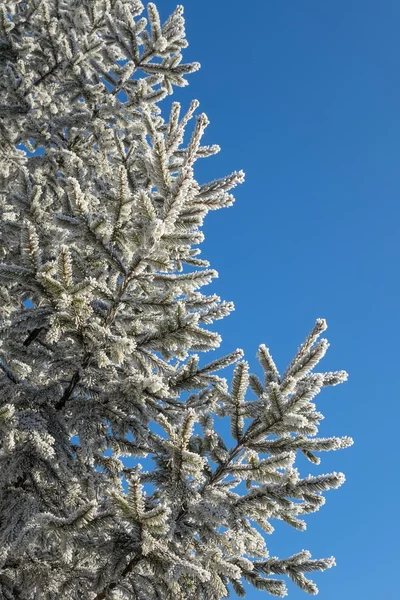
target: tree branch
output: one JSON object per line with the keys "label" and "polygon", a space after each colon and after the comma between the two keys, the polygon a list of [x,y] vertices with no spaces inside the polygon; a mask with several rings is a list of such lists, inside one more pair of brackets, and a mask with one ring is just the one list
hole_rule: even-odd
{"label": "tree branch", "polygon": [[[74,374],[68,386],[65,390],[63,395],[59,401],[53,407],[58,411],[62,409],[72,394],[81,377],[78,369]],[[91,357],[91,353],[85,353],[84,357],[82,361],[82,368],[86,368],[89,362]]]}
{"label": "tree branch", "polygon": [[[133,558],[124,569],[121,574],[121,578],[125,578],[128,573],[132,572],[134,567],[144,558],[140,553],[139,555]],[[120,584],[117,582],[113,582],[108,584],[105,589],[96,596],[93,600],[104,600],[108,592],[116,588]]]}
{"label": "tree branch", "polygon": [[[119,304],[129,282],[130,282],[130,278],[126,274],[124,280],[121,284],[117,297],[105,318],[104,325],[110,327],[117,313]],[[62,397],[54,406],[55,410],[60,410],[63,408],[73,392],[80,379],[79,369],[74,374]],[[91,356],[92,356],[90,352],[86,352],[82,361],[82,368],[86,368],[88,366]]]}
{"label": "tree branch", "polygon": [[38,336],[44,328],[45,327],[38,327],[40,328],[36,328],[32,331],[30,333],[23,343],[24,346],[28,347]]}

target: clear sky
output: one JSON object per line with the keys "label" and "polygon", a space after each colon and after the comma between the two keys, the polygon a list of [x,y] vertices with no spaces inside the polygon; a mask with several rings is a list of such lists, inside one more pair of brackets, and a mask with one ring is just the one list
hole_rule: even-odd
{"label": "clear sky", "polygon": [[[321,455],[321,467],[300,463],[301,473],[344,471],[348,480],[340,490],[328,492],[326,506],[308,518],[308,531],[298,532],[278,523],[274,534],[267,538],[271,554],[284,557],[305,548],[310,550],[315,558],[336,555],[337,567],[313,577],[320,588],[320,600],[399,600],[397,577],[399,525],[395,513],[399,456],[397,437],[400,413],[397,383],[399,316],[399,247],[398,243],[400,176],[400,3],[396,0],[277,0],[185,0],[189,45],[184,58],[201,62],[201,71],[189,77],[190,87],[178,90],[174,97],[184,104],[197,97],[211,121],[206,141],[222,145],[222,153],[199,164],[197,174],[201,183],[240,168],[246,170],[246,183],[237,189],[235,207],[208,215],[202,253],[221,274],[212,290],[236,304],[236,312],[214,326],[225,338],[219,355],[242,346],[252,368],[257,369],[255,354],[260,342],[270,347],[280,367],[284,368],[318,316],[328,319],[330,348],[323,364],[326,370],[346,369],[350,375],[349,382],[319,395],[318,407],[325,416],[319,432],[323,435],[350,435],[356,440],[353,448]],[[172,0],[158,1],[165,18],[176,5]],[[289,599],[296,600],[308,596],[289,583]],[[248,598],[254,600],[267,596],[251,588]]]}

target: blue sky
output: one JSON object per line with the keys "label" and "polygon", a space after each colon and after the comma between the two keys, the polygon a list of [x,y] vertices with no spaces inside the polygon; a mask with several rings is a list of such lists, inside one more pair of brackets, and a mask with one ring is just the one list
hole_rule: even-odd
{"label": "blue sky", "polygon": [[[206,141],[222,145],[222,153],[199,164],[198,179],[203,182],[240,168],[246,170],[246,183],[237,189],[235,206],[211,214],[206,222],[203,254],[221,274],[213,289],[225,299],[235,301],[236,312],[215,326],[225,339],[218,355],[242,346],[253,370],[257,368],[255,354],[260,342],[269,346],[282,370],[318,316],[326,318],[331,346],[322,366],[327,370],[346,369],[350,375],[349,382],[319,395],[318,407],[325,416],[319,432],[323,435],[351,435],[356,441],[351,449],[321,455],[321,467],[300,463],[301,473],[344,471],[348,480],[341,489],[327,493],[327,504],[308,518],[308,530],[300,533],[278,523],[268,542],[271,554],[285,557],[306,547],[316,557],[336,555],[337,567],[313,577],[319,587],[321,600],[353,599],[374,600],[398,600],[395,582],[399,528],[394,513],[398,459],[396,435],[400,415],[397,389],[399,314],[399,246],[396,240],[399,217],[398,199],[400,190],[400,38],[398,32],[400,5],[397,0],[335,0],[255,0],[246,4],[237,0],[185,0],[189,45],[184,58],[201,62],[202,70],[190,77],[190,86],[176,92],[175,97],[184,104],[197,97],[211,121]],[[289,599],[295,600],[308,597],[289,582]],[[171,0],[157,2],[166,18],[176,4]],[[258,600],[267,594],[250,589],[248,598]]]}

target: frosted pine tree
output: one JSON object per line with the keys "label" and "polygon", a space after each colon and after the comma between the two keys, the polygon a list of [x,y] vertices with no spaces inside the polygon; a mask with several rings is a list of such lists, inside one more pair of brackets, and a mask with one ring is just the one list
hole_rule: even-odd
{"label": "frosted pine tree", "polygon": [[[284,373],[280,374],[266,346],[257,351],[265,380],[251,374],[240,350],[201,366],[199,353],[217,349],[221,338],[206,326],[232,312],[233,304],[199,291],[217,275],[198,254],[206,212],[231,205],[231,190],[244,179],[240,171],[200,186],[194,178],[194,163],[219,151],[200,142],[208,122],[194,101],[186,111],[175,101],[167,117],[159,106],[199,65],[182,63],[182,51],[186,46],[182,6],[162,24],[155,4],[144,7],[139,0],[2,0],[0,18],[0,270],[1,288],[0,355],[0,599],[5,600],[99,600],[106,599],[175,600],[221,599],[232,590],[244,597],[243,580],[277,597],[286,595],[285,576],[311,595],[318,591],[307,574],[333,566],[334,559],[313,559],[306,550],[281,558],[270,557],[264,534],[271,534],[276,518],[299,530],[306,528],[301,516],[316,511],[325,501],[321,492],[340,486],[345,477],[336,473],[301,478],[294,465],[299,452],[318,465],[317,453],[350,446],[351,438],[317,438],[320,418],[313,400],[322,388],[344,382],[347,374],[313,372],[329,345],[320,337],[327,325],[320,319]],[[214,425],[214,416],[229,418],[235,445],[229,449]],[[153,459],[154,468],[126,467],[122,457]],[[230,385],[221,374],[222,368],[236,363]]]}

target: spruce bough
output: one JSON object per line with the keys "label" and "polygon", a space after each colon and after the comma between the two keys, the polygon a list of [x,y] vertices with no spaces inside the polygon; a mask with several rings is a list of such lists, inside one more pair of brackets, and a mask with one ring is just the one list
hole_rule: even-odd
{"label": "spruce bough", "polygon": [[[275,518],[303,531],[302,515],[316,511],[325,502],[321,492],[340,486],[345,478],[339,473],[301,478],[294,464],[298,452],[317,465],[316,453],[350,446],[351,438],[317,438],[320,415],[312,401],[322,388],[343,382],[346,372],[316,373],[314,368],[327,351],[327,340],[319,338],[327,326],[320,318],[284,374],[280,374],[268,349],[263,344],[257,353],[265,380],[251,374],[240,350],[201,366],[198,353],[217,349],[221,338],[206,326],[232,312],[233,304],[199,291],[217,275],[199,255],[203,220],[208,211],[232,205],[231,190],[244,179],[240,171],[203,185],[194,179],[194,162],[219,152],[219,147],[200,143],[208,121],[195,100],[186,112],[174,101],[166,119],[158,105],[200,65],[182,63],[182,50],[187,46],[181,5],[162,25],[156,6],[135,0],[26,0],[0,3],[0,282],[1,286],[0,355],[0,598],[6,600],[144,599],[149,600],[217,600],[228,596],[230,589],[245,597],[244,580],[274,596],[286,596],[285,576],[311,595],[318,590],[307,574],[333,566],[334,559],[313,559],[307,550],[282,559],[269,556],[263,531],[270,534]],[[214,416],[229,418],[235,445],[229,449],[214,425]],[[152,458],[153,469],[125,465],[122,456]],[[230,386],[219,371],[236,362]]]}

